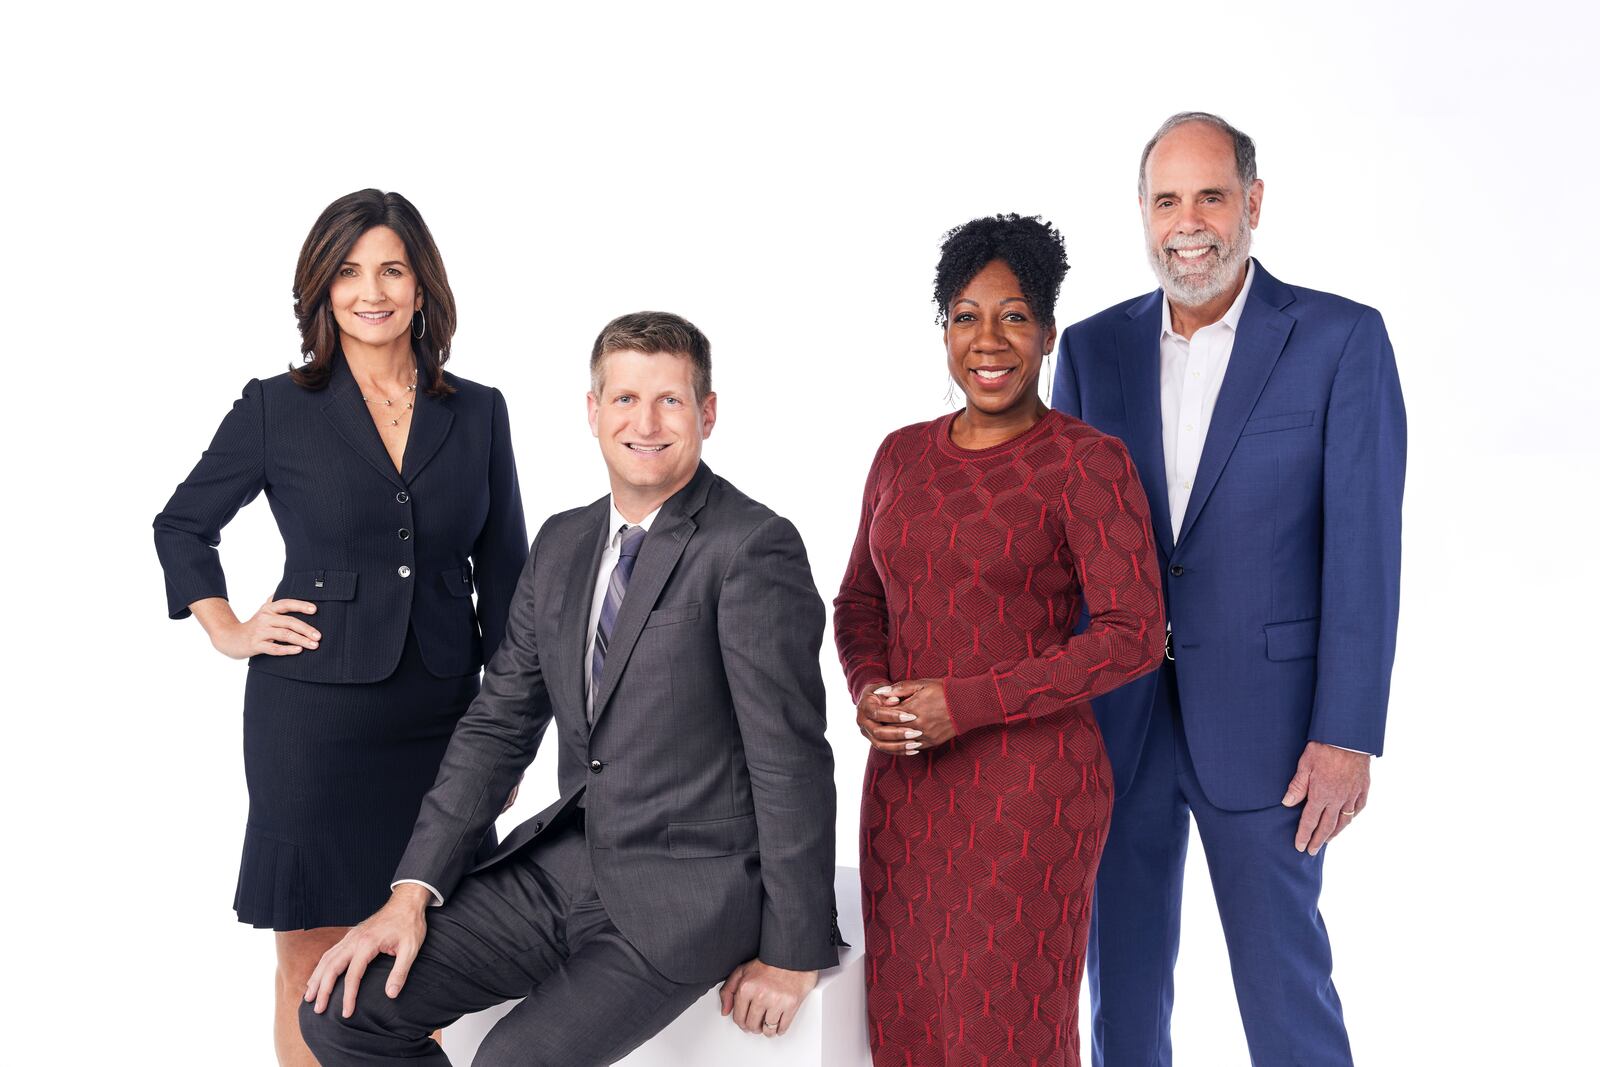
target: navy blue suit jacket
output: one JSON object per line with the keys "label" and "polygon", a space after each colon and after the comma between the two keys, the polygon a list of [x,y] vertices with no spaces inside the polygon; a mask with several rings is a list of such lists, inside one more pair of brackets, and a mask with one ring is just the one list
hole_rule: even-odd
{"label": "navy blue suit jacket", "polygon": [[169,614],[175,620],[190,615],[189,603],[228,594],[216,547],[222,528],[247,503],[264,491],[286,545],[283,576],[272,596],[316,602],[320,647],[287,656],[254,656],[250,667],[306,682],[367,683],[389,677],[402,656],[407,628],[414,629],[424,664],[437,677],[474,673],[499,644],[528,544],[505,403],[499,391],[447,374],[455,394],[433,398],[419,386],[401,471],[394,467],[347,365],[339,358],[327,388],[311,392],[284,375],[249,382],[202,457],[154,522],[156,547],[166,578]]}
{"label": "navy blue suit jacket", "polygon": [[[1397,622],[1406,423],[1393,352],[1378,311],[1336,296],[1282,284],[1257,263],[1180,532],[1173,539],[1162,438],[1159,352],[1163,295],[1159,290],[1104,311],[1069,328],[1062,336],[1052,404],[1125,441],[1149,498],[1162,567],[1185,733],[1200,782],[1214,805],[1236,811],[1279,803],[1308,740],[1381,754]],[[1119,794],[1132,782],[1151,714],[1157,675],[1145,676],[1093,702],[1113,764]]]}

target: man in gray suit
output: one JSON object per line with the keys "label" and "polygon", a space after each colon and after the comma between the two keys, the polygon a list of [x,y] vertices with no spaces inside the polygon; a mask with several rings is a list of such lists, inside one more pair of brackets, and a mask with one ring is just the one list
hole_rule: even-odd
{"label": "man in gray suit", "polygon": [[[745,496],[699,461],[716,416],[708,341],[692,324],[672,314],[639,312],[609,323],[592,349],[589,418],[609,469],[611,496],[549,519],[535,540],[512,603],[506,636],[486,672],[482,691],[458,725],[399,868],[390,901],[324,956],[307,987],[301,1030],[322,1065],[449,1062],[429,1034],[464,1014],[510,999],[525,998],[486,1037],[475,1063],[576,1066],[614,1062],[656,1033],[723,977],[723,1011],[748,1032],[781,1035],[823,968],[838,964],[832,893],[835,801],[818,657],[824,618],[801,540],[792,524]],[[474,850],[553,722],[559,748],[560,801],[513,831],[489,861],[471,868]]]}

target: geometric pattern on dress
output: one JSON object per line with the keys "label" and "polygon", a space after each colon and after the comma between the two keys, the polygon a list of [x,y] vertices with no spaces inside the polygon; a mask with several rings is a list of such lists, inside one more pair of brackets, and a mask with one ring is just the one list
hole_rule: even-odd
{"label": "geometric pattern on dress", "polygon": [[[957,736],[945,745],[909,757],[869,753],[862,796],[860,850],[870,1040],[876,1067],[1079,1065],[1077,1012],[1094,878],[1112,808],[1112,773],[1088,701],[1158,666],[1165,645],[1160,580],[1146,499],[1122,443],[1054,410],[1021,436],[988,450],[961,450],[948,439],[953,415],[893,432],[882,444],[869,472],[857,538],[834,610],[835,637],[852,695],[870,682],[943,678]],[[1084,634],[1072,634],[1081,610],[1092,618]]]}

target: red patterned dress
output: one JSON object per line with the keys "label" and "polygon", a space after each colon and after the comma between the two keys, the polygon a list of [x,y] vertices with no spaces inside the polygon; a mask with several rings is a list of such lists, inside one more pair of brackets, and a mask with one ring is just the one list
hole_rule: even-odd
{"label": "red patterned dress", "polygon": [[[1077,1009],[1093,884],[1112,805],[1112,773],[1088,701],[1156,667],[1165,648],[1160,582],[1146,499],[1123,444],[1053,410],[1020,436],[991,448],[965,451],[949,439],[955,414],[890,433],[872,464],[853,554],[834,611],[839,652],[854,698],[870,683],[942,677],[957,736],[945,745],[909,757],[870,752],[862,798],[861,853],[870,1036],[876,1067],[1078,1065]],[[1083,634],[1071,636],[1082,605],[1093,621]]]}

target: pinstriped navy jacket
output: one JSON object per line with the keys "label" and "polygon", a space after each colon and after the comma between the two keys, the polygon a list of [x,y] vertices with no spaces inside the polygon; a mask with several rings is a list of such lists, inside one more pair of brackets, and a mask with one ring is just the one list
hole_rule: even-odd
{"label": "pinstriped navy jacket", "polygon": [[408,626],[414,630],[426,669],[440,678],[474,673],[499,644],[528,545],[505,404],[499,391],[447,374],[457,392],[444,398],[429,397],[419,386],[401,471],[390,460],[347,365],[338,358],[328,387],[318,392],[299,387],[286,374],[249,382],[200,460],[154,521],[156,549],[165,573],[170,618],[187,618],[191,602],[228,593],[217,550],[222,527],[246,504],[264,491],[286,545],[285,572],[272,597],[314,601],[321,647],[289,656],[254,656],[249,666],[280,676],[313,682],[352,683],[379,681],[392,673],[401,658]]}

